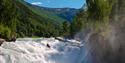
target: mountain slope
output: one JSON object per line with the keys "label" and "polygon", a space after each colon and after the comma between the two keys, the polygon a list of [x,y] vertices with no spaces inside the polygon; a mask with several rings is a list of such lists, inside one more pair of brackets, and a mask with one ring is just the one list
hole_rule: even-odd
{"label": "mountain slope", "polygon": [[41,7],[33,5],[35,6],[33,7],[36,7],[40,9],[41,10],[47,11],[53,13],[58,16],[64,19],[66,19],[66,20],[71,22],[72,21],[74,17],[77,13],[79,10],[80,9],[70,8],[55,8]]}
{"label": "mountain slope", "polygon": [[[37,13],[33,10],[32,9],[38,10],[38,9],[31,7],[23,3],[26,3],[22,0],[1,0],[0,3],[0,8],[1,12],[0,17],[0,22],[2,25],[1,27],[0,25],[0,29],[4,29],[6,26],[7,31],[7,33],[5,32],[6,30],[0,31],[1,32],[0,35],[1,38],[9,38],[5,35],[10,35],[10,37],[13,37],[14,34],[14,37],[16,32],[17,37],[29,37],[36,36],[43,37],[58,36],[62,34],[61,29],[62,29],[61,24],[62,21],[63,23],[63,19],[59,18],[60,20],[59,22],[58,18],[57,20],[55,19],[59,16],[52,15],[56,17],[54,18],[46,16],[48,14],[43,12],[44,13],[40,13],[44,15],[41,15]],[[2,33],[4,34],[1,34]]]}
{"label": "mountain slope", "polygon": [[20,0],[21,3],[25,5],[31,10],[37,14],[41,16],[43,16],[47,18],[50,18],[56,21],[63,22],[63,21],[67,21],[71,22],[76,14],[79,10],[80,9],[70,8],[51,8],[39,6],[30,4],[31,3],[25,2]]}
{"label": "mountain slope", "polygon": [[23,4],[27,7],[29,8],[27,9],[29,9],[33,12],[40,16],[44,17],[45,18],[52,19],[54,21],[59,22],[63,22],[67,20],[65,19],[64,19],[55,14],[45,10],[40,9],[39,7],[26,2],[20,0],[19,2]]}

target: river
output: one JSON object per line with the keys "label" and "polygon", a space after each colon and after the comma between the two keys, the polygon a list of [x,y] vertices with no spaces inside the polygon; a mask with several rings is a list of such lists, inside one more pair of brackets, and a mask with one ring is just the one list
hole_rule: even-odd
{"label": "river", "polygon": [[[19,38],[15,41],[17,42],[7,42],[3,43],[0,47],[0,63],[90,63],[90,60],[87,49],[84,44],[85,43],[74,40],[71,40],[65,39],[65,41],[60,41],[54,38]],[[50,49],[47,45],[47,43],[50,47]]]}

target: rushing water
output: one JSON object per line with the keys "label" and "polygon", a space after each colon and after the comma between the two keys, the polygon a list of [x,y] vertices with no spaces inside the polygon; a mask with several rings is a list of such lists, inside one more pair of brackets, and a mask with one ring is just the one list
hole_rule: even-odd
{"label": "rushing water", "polygon": [[[1,45],[3,46],[0,46],[0,63],[90,63],[88,62],[89,60],[89,55],[87,54],[88,52],[84,46],[85,45],[81,42],[74,40],[70,40],[60,41],[53,38],[34,38],[36,39],[32,38],[20,38],[15,42],[6,42]],[[51,45],[50,46],[50,48],[47,47],[47,44]]]}

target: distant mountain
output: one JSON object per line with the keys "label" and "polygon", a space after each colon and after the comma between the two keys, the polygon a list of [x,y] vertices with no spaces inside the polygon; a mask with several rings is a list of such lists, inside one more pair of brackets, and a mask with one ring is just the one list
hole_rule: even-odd
{"label": "distant mountain", "polygon": [[73,19],[73,18],[79,10],[80,9],[70,8],[47,8],[43,7],[42,9],[52,12],[63,18],[69,20],[67,21],[72,21]]}
{"label": "distant mountain", "polygon": [[66,19],[66,20],[71,22],[76,14],[79,10],[80,9],[70,8],[54,8],[42,7],[34,5],[32,6],[35,7],[42,9],[41,10],[47,11],[51,13],[53,13],[58,16],[64,19]]}

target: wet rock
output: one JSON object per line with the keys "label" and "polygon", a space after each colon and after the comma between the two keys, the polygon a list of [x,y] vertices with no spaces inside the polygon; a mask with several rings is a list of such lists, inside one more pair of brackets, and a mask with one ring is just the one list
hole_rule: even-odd
{"label": "wet rock", "polygon": [[0,47],[3,43],[4,41],[5,43],[5,39],[0,38]]}

